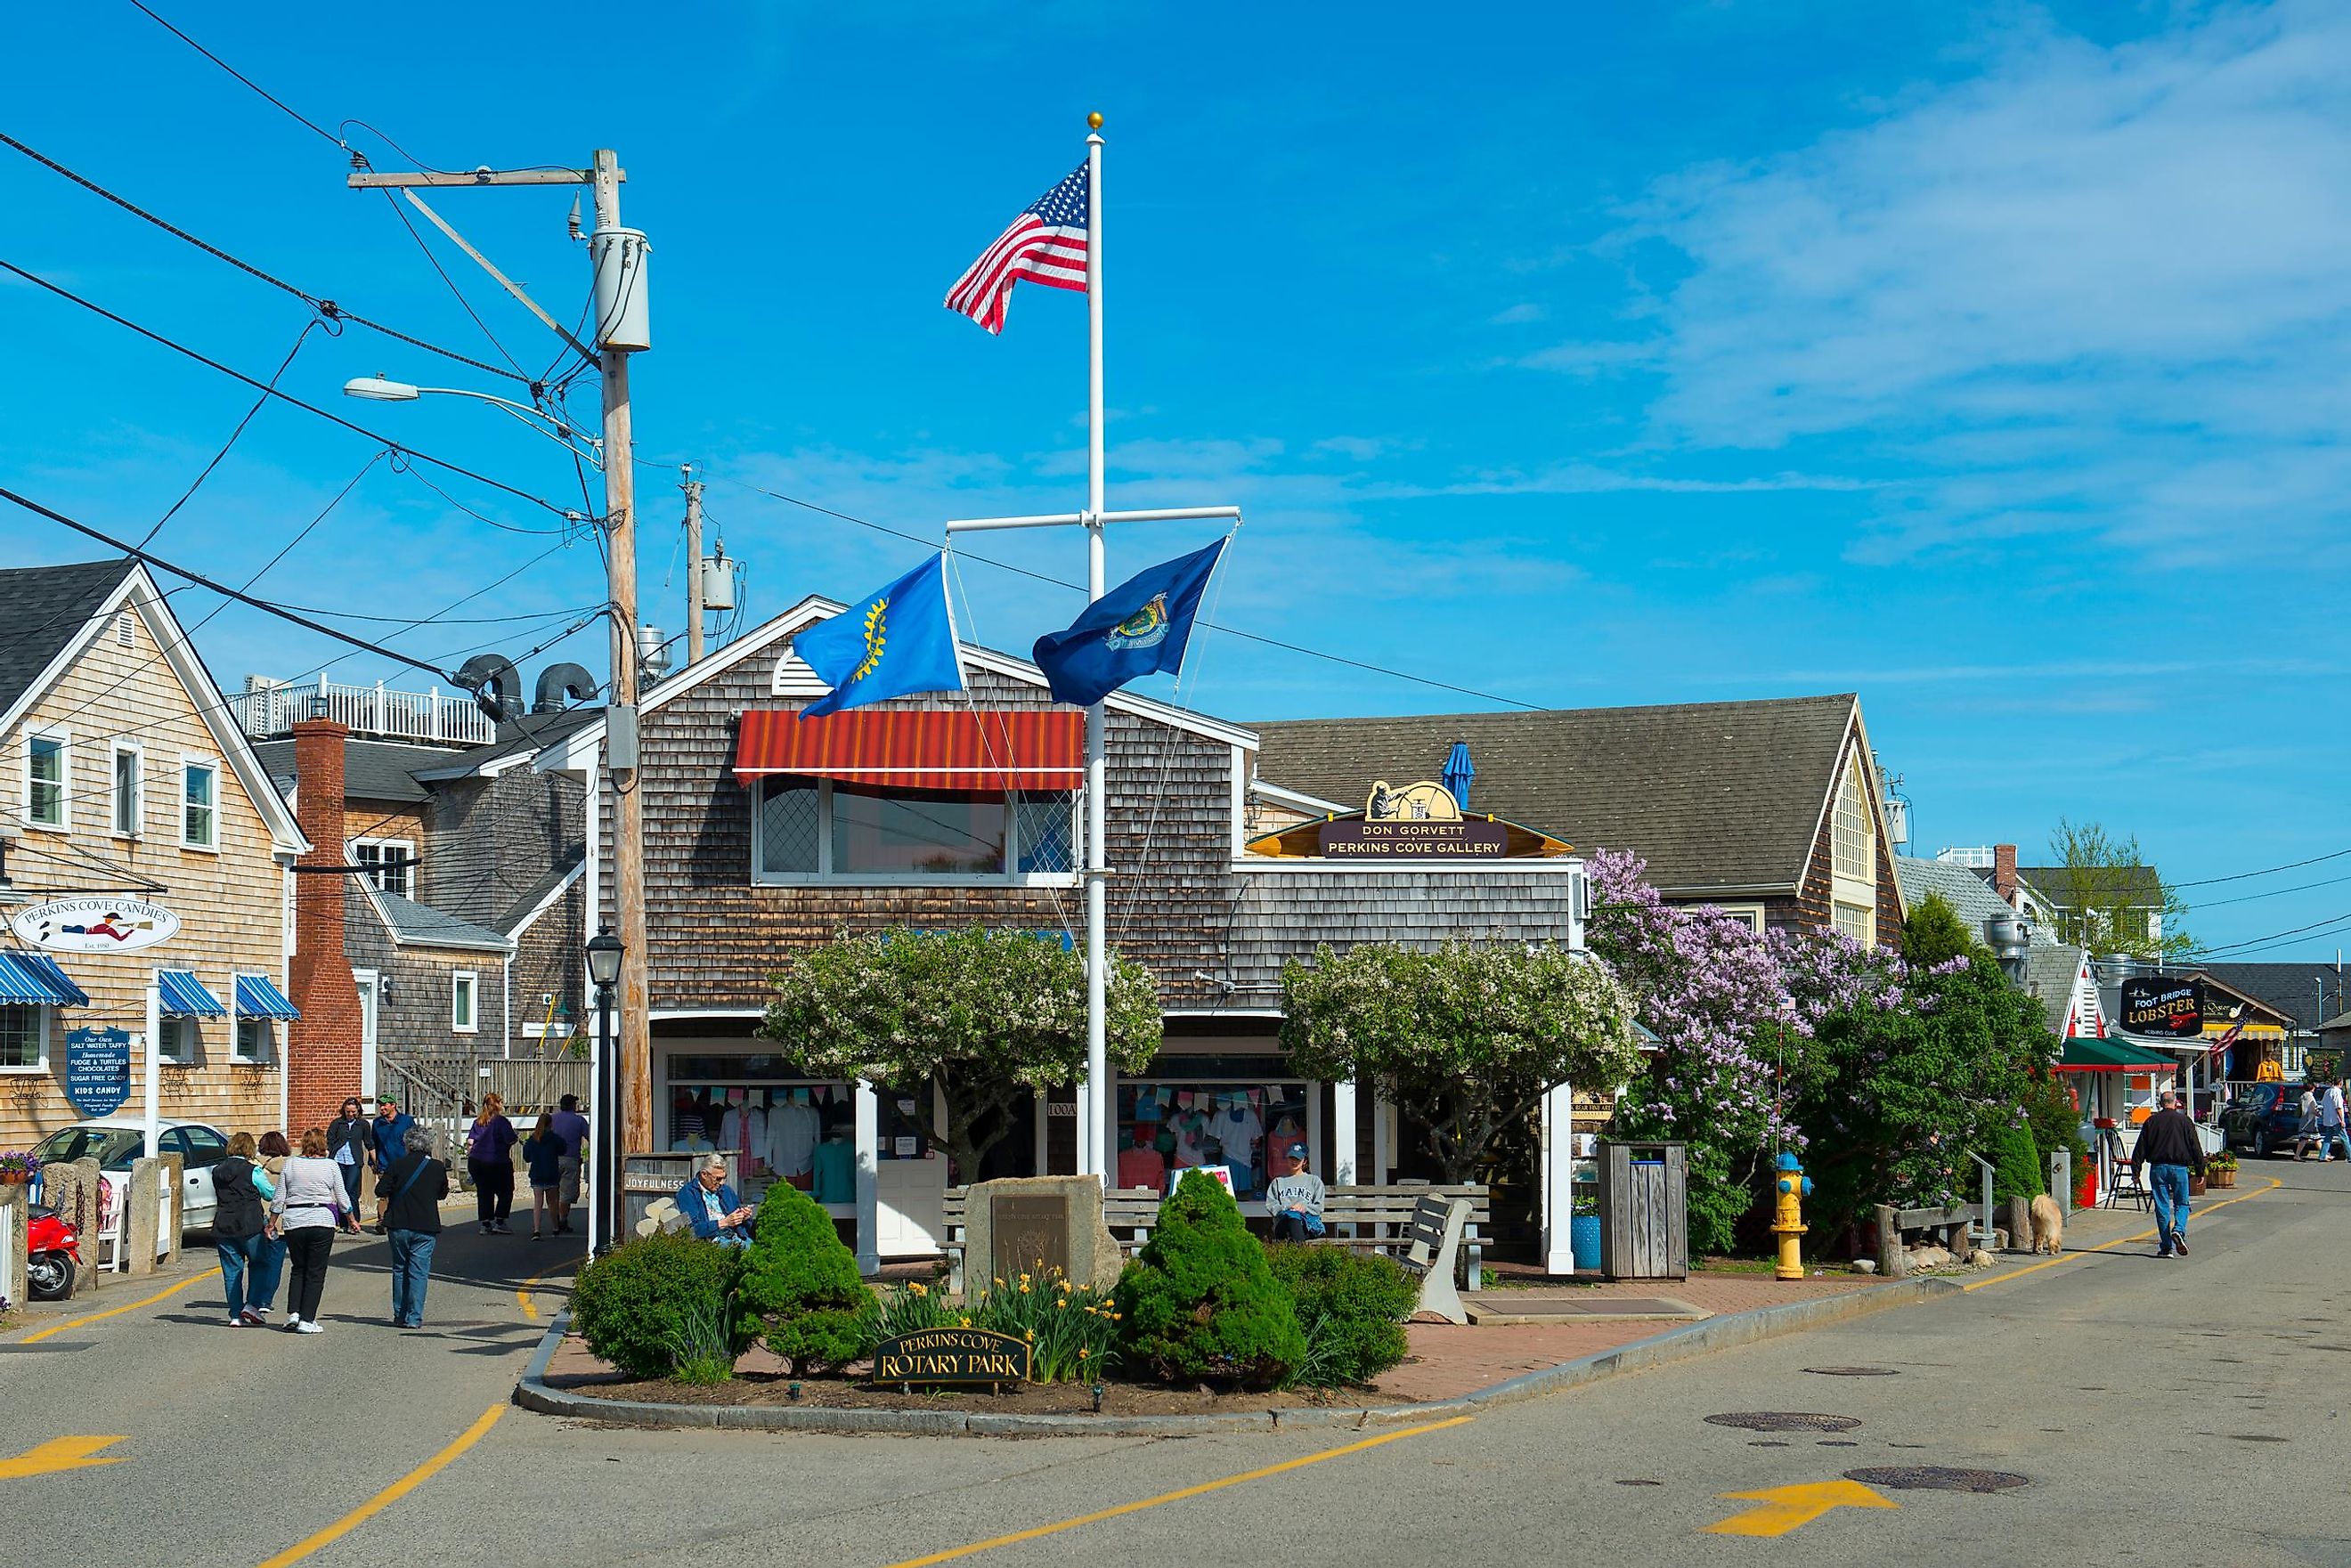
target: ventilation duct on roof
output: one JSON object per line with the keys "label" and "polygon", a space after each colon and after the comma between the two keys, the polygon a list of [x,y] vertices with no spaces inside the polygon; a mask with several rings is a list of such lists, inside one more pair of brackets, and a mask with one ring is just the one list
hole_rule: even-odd
{"label": "ventilation duct on roof", "polygon": [[591,674],[583,665],[567,661],[545,667],[537,680],[532,712],[538,714],[559,713],[571,706],[593,700],[599,689]]}

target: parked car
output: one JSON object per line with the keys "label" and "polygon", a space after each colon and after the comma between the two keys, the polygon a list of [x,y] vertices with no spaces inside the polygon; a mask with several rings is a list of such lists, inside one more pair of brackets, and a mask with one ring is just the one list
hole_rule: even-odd
{"label": "parked car", "polygon": [[2299,1102],[2304,1085],[2298,1083],[2252,1083],[2220,1113],[2220,1125],[2228,1147],[2247,1149],[2258,1155],[2294,1152],[2294,1141],[2302,1122]]}
{"label": "parked car", "polygon": [[[119,1201],[133,1160],[144,1153],[145,1122],[135,1118],[116,1117],[72,1124],[47,1136],[33,1151],[44,1164],[97,1158],[103,1175],[113,1183]],[[183,1156],[183,1231],[210,1228],[215,1207],[212,1169],[226,1154],[226,1135],[217,1128],[201,1123],[166,1120],[160,1122],[159,1151]]]}

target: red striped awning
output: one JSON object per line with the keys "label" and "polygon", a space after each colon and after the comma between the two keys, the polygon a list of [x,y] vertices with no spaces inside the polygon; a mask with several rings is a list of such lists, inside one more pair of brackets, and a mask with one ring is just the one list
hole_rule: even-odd
{"label": "red striped awning", "polygon": [[921,711],[862,708],[803,720],[791,709],[748,710],[741,715],[735,775],[743,785],[770,775],[814,776],[868,785],[893,785],[908,789],[1069,790],[1082,783],[1085,715],[1071,709]]}

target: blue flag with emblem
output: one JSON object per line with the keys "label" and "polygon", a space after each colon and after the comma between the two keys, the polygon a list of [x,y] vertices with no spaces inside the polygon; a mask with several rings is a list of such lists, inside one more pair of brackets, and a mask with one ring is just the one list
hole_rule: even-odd
{"label": "blue flag with emblem", "polygon": [[1199,604],[1228,538],[1200,550],[1149,568],[1103,594],[1067,629],[1038,639],[1033,659],[1048,677],[1055,701],[1086,706],[1142,674],[1180,668]]}
{"label": "blue flag with emblem", "polygon": [[833,690],[800,711],[800,719],[925,691],[963,691],[965,685],[946,588],[942,553],[840,614],[796,634],[792,650]]}

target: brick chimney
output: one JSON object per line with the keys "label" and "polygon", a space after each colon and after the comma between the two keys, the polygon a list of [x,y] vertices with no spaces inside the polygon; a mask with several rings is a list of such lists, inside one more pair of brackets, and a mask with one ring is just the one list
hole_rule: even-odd
{"label": "brick chimney", "polygon": [[2004,843],[1994,845],[1992,887],[1999,897],[2014,908],[2020,886],[2017,872],[2017,849],[2015,845]]}
{"label": "brick chimney", "polygon": [[[296,875],[296,950],[289,967],[291,998],[303,1016],[290,1025],[286,1063],[290,1136],[331,1122],[345,1097],[360,1093],[361,1012],[355,980],[345,949],[345,876],[321,873]],[[344,822],[345,747],[349,727],[329,719],[312,718],[294,725],[298,824],[312,846],[300,865],[339,867],[345,863]]]}

